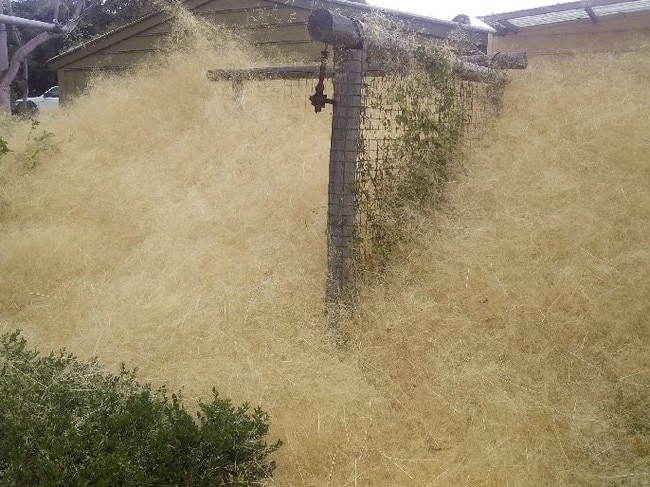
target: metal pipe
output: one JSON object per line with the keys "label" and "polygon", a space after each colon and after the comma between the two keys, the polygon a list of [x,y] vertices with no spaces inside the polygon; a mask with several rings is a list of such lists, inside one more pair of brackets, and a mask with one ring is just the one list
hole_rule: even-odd
{"label": "metal pipe", "polygon": [[61,26],[57,24],[49,23],[12,16],[0,14],[0,24],[16,25],[20,27],[31,28],[54,33],[58,34],[62,32]]}
{"label": "metal pipe", "polygon": [[[274,79],[292,80],[313,79],[317,79],[319,75],[319,71],[318,66],[308,65],[306,66],[282,66],[240,69],[216,69],[207,71],[207,79],[210,81],[220,81],[237,80],[250,81]],[[383,69],[374,64],[369,63],[364,66],[364,76],[377,77],[384,76],[391,68]],[[326,69],[325,77],[330,78],[334,77],[334,71],[331,67]]]}

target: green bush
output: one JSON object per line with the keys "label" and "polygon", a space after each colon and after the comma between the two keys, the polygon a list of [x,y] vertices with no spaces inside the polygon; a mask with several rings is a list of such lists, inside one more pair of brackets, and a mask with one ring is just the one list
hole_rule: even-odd
{"label": "green bush", "polygon": [[6,141],[1,137],[0,138],[0,156],[1,156],[10,152],[12,152],[11,151],[8,146]]}
{"label": "green bush", "polygon": [[153,390],[150,385],[142,385],[135,381],[133,372],[124,368],[116,375],[109,374],[94,360],[83,362],[64,351],[41,357],[26,347],[26,340],[18,331],[0,336],[0,485],[31,486],[125,486],[129,485],[148,486],[240,486],[259,485],[272,474],[275,464],[266,457],[279,448],[280,442],[268,445],[262,440],[268,431],[268,415],[258,407],[250,412],[248,404],[236,407],[213,391],[214,397],[211,403],[200,403],[196,421],[184,408],[176,394],[169,396],[164,388]]}

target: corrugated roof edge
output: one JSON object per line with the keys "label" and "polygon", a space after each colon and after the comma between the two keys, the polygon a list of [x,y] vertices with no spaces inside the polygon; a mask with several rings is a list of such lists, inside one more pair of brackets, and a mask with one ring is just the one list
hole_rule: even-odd
{"label": "corrugated roof edge", "polygon": [[[147,16],[98,36],[51,58],[47,61],[52,69],[58,69],[72,62],[92,54],[97,51],[121,40],[119,34],[132,29],[139,24],[143,24],[142,31],[152,27],[147,21],[158,19],[155,25],[165,22],[170,17],[164,12],[159,12]],[[458,24],[454,22],[401,11],[392,9],[343,0],[266,0],[272,3],[284,5],[293,5],[297,7],[310,10],[325,6],[317,4],[330,4],[368,11],[377,11],[410,20],[429,22],[452,27]],[[213,0],[186,0],[185,4],[190,8],[196,8]],[[493,33],[493,29],[480,26],[468,26],[467,28],[474,31],[484,33]],[[116,37],[115,42],[106,45],[102,42],[114,36]],[[89,51],[80,56],[73,56],[88,49]],[[126,36],[133,35],[140,31],[136,31]],[[97,46],[93,50],[95,44],[102,44]]]}
{"label": "corrugated roof edge", "polygon": [[[605,16],[597,15],[594,9],[605,6],[615,7],[618,5],[626,5],[632,3],[638,3],[640,0],[590,0],[588,1],[576,1],[557,4],[501,13],[482,16],[477,16],[480,20],[495,28],[499,34],[506,34],[530,27],[536,27],[538,24],[532,24],[525,26],[519,26],[511,22],[524,17],[529,18],[539,17],[546,19],[551,15],[573,10],[583,10],[587,13],[589,18],[595,22]],[[551,23],[560,23],[570,21],[568,20],[557,20],[558,21],[541,21],[539,25],[547,25]],[[650,12],[650,10],[641,10],[641,12]]]}

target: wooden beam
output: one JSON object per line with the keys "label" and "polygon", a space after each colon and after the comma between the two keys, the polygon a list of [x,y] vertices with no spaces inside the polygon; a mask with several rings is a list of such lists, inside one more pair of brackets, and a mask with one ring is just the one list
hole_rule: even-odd
{"label": "wooden beam", "polygon": [[585,10],[594,24],[598,22],[598,17],[591,6],[585,6]]}
{"label": "wooden beam", "polygon": [[453,70],[455,74],[459,76],[462,80],[486,83],[497,80],[506,80],[505,74],[500,71],[489,68],[490,67],[480,66],[464,61],[461,59],[457,59],[453,64]]}
{"label": "wooden beam", "polygon": [[[301,66],[280,66],[238,69],[216,69],[207,71],[207,80],[212,81],[260,81],[277,79],[288,80],[317,79],[319,74],[319,67],[315,65]],[[483,55],[462,57],[456,60],[453,67],[455,73],[463,80],[481,82],[488,82],[501,75],[496,74],[490,67],[502,67],[495,64],[507,64],[514,67],[505,69],[524,69],[527,64],[526,53],[502,53],[503,57],[497,54],[497,62],[491,65],[483,59],[491,60],[489,56]],[[381,68],[373,64],[366,64],[363,73],[367,77],[381,77],[399,71],[399,68],[391,69],[391,67]],[[329,67],[326,72],[326,78],[334,78],[335,71]],[[478,56],[481,64],[473,62]],[[513,56],[507,60],[504,58]]]}
{"label": "wooden beam", "polygon": [[[382,7],[349,1],[325,0],[267,0],[277,5],[289,5],[294,8],[312,11],[316,8],[335,10],[344,15],[355,18],[366,18],[369,13],[377,12],[389,19],[396,22],[405,30],[442,39],[447,38],[450,33],[458,28],[458,24],[454,22],[401,11]],[[466,30],[479,39],[482,46],[487,46],[488,31],[485,27],[471,26]]]}
{"label": "wooden beam", "polygon": [[[207,77],[209,81],[228,81],[239,80],[260,81],[272,79],[292,80],[315,79],[319,77],[319,66],[315,65],[302,65],[298,66],[279,66],[239,69],[216,69],[207,71]],[[364,76],[375,77],[383,76],[387,74],[388,70],[380,68],[373,64],[366,64],[364,68]],[[333,78],[335,73],[333,68],[327,68],[325,75],[327,78]]]}
{"label": "wooden beam", "polygon": [[[316,9],[310,15],[308,21],[308,31],[313,40],[329,44],[338,49],[358,48],[362,46],[369,49],[376,48],[383,50],[389,49],[396,54],[395,59],[409,54],[414,47],[394,33],[364,24],[359,21],[351,19],[339,13],[324,9]],[[459,61],[456,65],[458,74],[464,79],[475,81],[487,81],[493,78],[494,72],[487,73],[486,68]]]}
{"label": "wooden beam", "polygon": [[503,69],[525,69],[528,65],[527,52],[498,52],[493,55],[478,54],[465,56],[461,56],[459,59],[465,62],[479,66]]}
{"label": "wooden beam", "polygon": [[[291,66],[269,67],[224,70],[220,69],[211,70],[207,72],[207,77],[209,81],[256,80],[279,79],[288,80],[311,79],[318,79],[319,72],[319,68],[316,64],[311,66]],[[325,75],[329,78],[333,77],[334,71],[330,67]]]}
{"label": "wooden beam", "polygon": [[517,26],[513,24],[510,20],[503,19],[498,22],[505,27],[507,32],[511,32],[518,33],[520,30]]}
{"label": "wooden beam", "polygon": [[499,23],[492,23],[491,26],[495,29],[497,34],[503,36],[507,35],[510,31],[509,29]]}

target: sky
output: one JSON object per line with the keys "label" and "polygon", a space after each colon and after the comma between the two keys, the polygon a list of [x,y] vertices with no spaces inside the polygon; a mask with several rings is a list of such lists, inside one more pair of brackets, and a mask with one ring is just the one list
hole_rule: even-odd
{"label": "sky", "polygon": [[367,0],[372,5],[379,6],[427,16],[443,20],[450,20],[458,14],[466,14],[473,17],[495,13],[500,13],[567,2],[569,0],[454,0],[450,1],[428,0]]}

